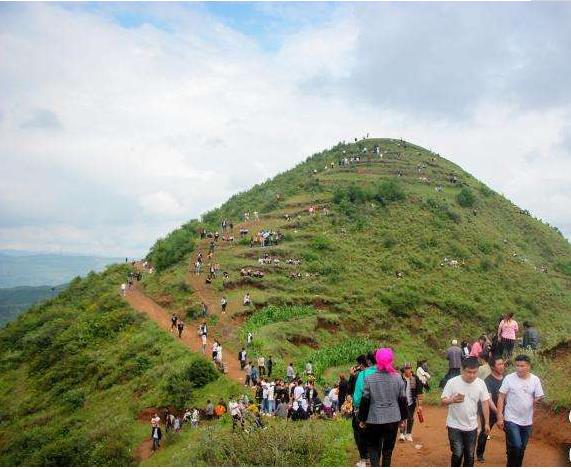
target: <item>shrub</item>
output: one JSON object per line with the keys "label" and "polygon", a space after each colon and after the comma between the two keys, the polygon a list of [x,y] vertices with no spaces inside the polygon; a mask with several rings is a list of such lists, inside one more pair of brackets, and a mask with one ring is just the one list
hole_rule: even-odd
{"label": "shrub", "polygon": [[473,207],[476,201],[476,198],[472,190],[466,187],[463,187],[457,196],[456,199],[459,205],[466,208]]}
{"label": "shrub", "polygon": [[399,182],[393,180],[388,181],[384,181],[377,186],[375,194],[374,199],[382,203],[393,202],[404,200],[406,197],[405,193]]}
{"label": "shrub", "polygon": [[315,249],[319,251],[324,251],[331,250],[332,248],[332,241],[326,236],[321,234],[316,236],[315,237],[312,241],[311,245],[313,249]]}
{"label": "shrub", "polygon": [[421,298],[417,293],[409,289],[402,289],[392,292],[386,292],[381,294],[380,297],[381,301],[387,306],[389,312],[398,317],[408,317],[412,312],[413,314],[421,303]]}
{"label": "shrub", "polygon": [[158,271],[162,271],[183,259],[188,253],[192,252],[195,246],[195,240],[197,237],[198,222],[193,220],[168,234],[165,238],[160,239],[155,242],[146,258],[155,266]]}
{"label": "shrub", "polygon": [[195,388],[200,388],[213,381],[219,378],[219,374],[218,373],[210,362],[202,358],[198,358],[185,368],[185,373],[186,377],[192,384]]}

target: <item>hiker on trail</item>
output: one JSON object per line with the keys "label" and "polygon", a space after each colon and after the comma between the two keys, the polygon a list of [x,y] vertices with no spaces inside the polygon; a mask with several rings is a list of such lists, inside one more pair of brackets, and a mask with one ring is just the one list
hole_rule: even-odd
{"label": "hiker on trail", "polygon": [[195,428],[198,427],[200,416],[199,412],[197,408],[194,408],[191,419],[191,427]]}
{"label": "hiker on trail", "polygon": [[232,430],[233,432],[239,423],[243,431],[244,429],[244,419],[239,405],[235,398],[231,398],[228,406],[228,410],[232,418]]}
{"label": "hiker on trail", "polygon": [[216,361],[218,349],[218,343],[215,339],[212,345],[212,360]]}
{"label": "hiker on trail", "polygon": [[339,403],[339,390],[337,385],[334,385],[328,394],[328,396],[331,401],[331,406],[334,412],[338,411]]}
{"label": "hiker on trail", "polygon": [[451,452],[451,467],[458,467],[462,465],[466,467],[472,467],[474,463],[474,453],[476,445],[478,426],[478,402],[481,402],[484,422],[483,430],[486,435],[490,433],[489,418],[489,394],[484,382],[477,377],[478,367],[478,360],[473,357],[469,357],[463,361],[461,375],[450,379],[446,384],[441,396],[442,404],[448,406],[447,426]]}
{"label": "hiker on trail", "polygon": [[544,393],[540,379],[530,372],[531,368],[530,358],[526,355],[519,355],[514,359],[516,372],[510,374],[505,377],[499,390],[499,396],[497,406],[497,426],[506,433],[507,467],[518,467],[522,466],[525,450],[532,430],[534,406],[537,402],[544,398]]}
{"label": "hiker on trail", "polygon": [[250,376],[251,374],[251,380],[252,386],[256,386],[258,382],[259,377],[259,373],[257,368],[254,364],[252,367],[251,365],[251,371]]}
{"label": "hiker on trail", "polygon": [[505,315],[498,325],[498,336],[500,343],[501,353],[505,360],[509,360],[512,355],[517,333],[519,329],[518,323],[513,318],[514,314],[511,312]]}
{"label": "hiker on trail", "polygon": [[176,433],[179,433],[181,428],[181,424],[179,416],[176,416],[173,424],[173,428]]}
{"label": "hiker on trail", "polygon": [[199,328],[199,334],[202,335],[207,336],[208,334],[208,328],[206,322],[202,322],[202,323]]}
{"label": "hiker on trail", "polygon": [[177,323],[178,319],[175,313],[171,317],[171,332],[177,328]]}
{"label": "hiker on trail", "polygon": [[195,263],[195,273],[197,276],[200,275],[201,269],[201,263],[198,259]]}
{"label": "hiker on trail", "polygon": [[268,387],[267,400],[268,404],[267,411],[269,415],[272,415],[275,410],[275,381],[274,383],[273,381],[268,383]]}
{"label": "hiker on trail", "polygon": [[399,440],[413,442],[412,431],[415,416],[415,412],[418,404],[418,412],[422,414],[423,390],[423,385],[420,379],[417,375],[413,374],[411,363],[405,363],[402,372],[402,376],[405,386],[405,393],[407,401],[407,414],[406,425],[401,430]]}
{"label": "hiker on trail", "polygon": [[220,364],[222,364],[223,357],[222,353],[223,351],[221,344],[218,344],[216,351],[216,357],[215,361]]}
{"label": "hiker on trail", "polygon": [[252,343],[253,339],[253,334],[250,332],[248,332],[247,337],[247,344],[249,347]]}
{"label": "hiker on trail", "polygon": [[207,304],[203,302],[201,306],[201,316],[205,318],[206,317],[208,316],[208,308]]}
{"label": "hiker on trail", "polygon": [[157,413],[155,413],[153,417],[151,419],[151,426],[154,427],[159,426],[161,420]]}
{"label": "hiker on trail", "polygon": [[221,313],[224,314],[226,313],[227,300],[225,296],[223,296],[221,300]]}
{"label": "hiker on trail", "polygon": [[207,342],[207,336],[206,334],[202,334],[201,337],[201,352],[204,354],[206,354]]}
{"label": "hiker on trail", "polygon": [[177,323],[178,335],[178,336],[180,339],[184,328],[184,323],[180,318]]}
{"label": "hiker on trail", "polygon": [[431,378],[428,368],[427,359],[422,359],[417,361],[417,366],[416,375],[420,380],[422,384],[424,389],[428,391],[430,390],[429,381]]}
{"label": "hiker on trail", "polygon": [[158,425],[152,427],[151,435],[152,441],[152,450],[153,452],[159,449],[160,445],[160,441],[162,437],[162,433],[160,428]]}
{"label": "hiker on trail", "polygon": [[405,388],[403,380],[393,366],[393,351],[389,348],[381,348],[375,353],[376,371],[364,378],[364,387],[358,415],[360,427],[366,429],[366,438],[371,467],[379,467],[382,454],[382,466],[386,467],[391,465],[392,454],[396,440],[399,425],[403,418],[400,411],[399,400],[405,399]]}
{"label": "hiker on trail", "polygon": [[172,430],[174,426],[175,418],[173,414],[169,412],[166,419],[166,424],[165,428],[167,432],[170,430]]}
{"label": "hiker on trail", "polygon": [[251,379],[252,369],[251,362],[249,362],[244,366],[245,380],[244,385],[247,386],[251,386]]}
{"label": "hiker on trail", "polygon": [[349,394],[352,398],[353,413],[352,416],[352,424],[354,440],[358,450],[360,458],[356,465],[359,467],[366,467],[368,460],[368,455],[366,442],[364,438],[364,431],[359,427],[358,414],[358,405],[355,404],[354,399],[355,385],[360,373],[367,367],[367,362],[366,355],[361,355],[356,358],[357,365],[350,368],[350,375],[348,383],[348,390]]}
{"label": "hiker on trail", "polygon": [[267,376],[270,377],[272,373],[273,363],[272,357],[273,356],[269,355],[266,365],[267,365]]}
{"label": "hiker on trail", "polygon": [[261,376],[263,376],[265,373],[265,359],[263,356],[259,356],[258,359],[258,367],[260,375]]}
{"label": "hiker on trail", "polygon": [[301,404],[301,401],[304,396],[305,392],[301,378],[300,380],[298,380],[294,388],[293,389],[293,400]]}
{"label": "hiker on trail", "polygon": [[247,359],[247,353],[244,348],[243,346],[241,350],[238,354],[238,361],[239,359],[241,369],[243,370],[246,365]]}
{"label": "hiker on trail", "polygon": [[250,306],[251,304],[251,298],[249,293],[246,293],[245,297],[244,295],[243,304],[245,306]]}
{"label": "hiker on trail", "polygon": [[[505,364],[502,357],[494,357],[491,362],[491,373],[484,381],[490,395],[489,408],[490,406],[489,421],[490,430],[497,421],[497,404],[499,395],[499,391],[504,378]],[[481,406],[479,408],[480,426],[481,430],[479,434],[477,442],[476,455],[478,462],[484,462],[484,454],[488,437],[488,436],[483,430],[485,426],[484,418]]]}
{"label": "hiker on trail", "polygon": [[470,349],[468,345],[468,342],[464,341],[462,341],[460,346],[462,354],[462,355],[461,359],[463,360],[469,357],[470,353]]}
{"label": "hiker on trail", "polygon": [[313,366],[311,361],[308,361],[305,366],[305,370],[304,371],[307,377],[308,376],[313,375]]}
{"label": "hiker on trail", "polygon": [[448,373],[446,377],[449,379],[460,375],[460,371],[462,362],[462,351],[460,347],[458,347],[458,341],[455,339],[453,339],[450,346],[447,351],[447,356],[449,367]]}
{"label": "hiker on trail", "polygon": [[205,410],[206,419],[208,420],[212,420],[214,417],[214,407],[210,400],[207,400],[207,404]]}
{"label": "hiker on trail", "polygon": [[539,334],[536,328],[528,321],[524,321],[523,325],[524,329],[522,347],[525,349],[529,348],[532,350],[536,350],[539,345]]}
{"label": "hiker on trail", "polygon": [[293,367],[293,363],[290,363],[287,368],[286,373],[288,383],[291,383],[295,378],[295,372]]}
{"label": "hiker on trail", "polygon": [[127,287],[125,283],[122,283],[120,287],[121,289],[121,295],[124,296],[125,296],[126,292],[126,287]]}

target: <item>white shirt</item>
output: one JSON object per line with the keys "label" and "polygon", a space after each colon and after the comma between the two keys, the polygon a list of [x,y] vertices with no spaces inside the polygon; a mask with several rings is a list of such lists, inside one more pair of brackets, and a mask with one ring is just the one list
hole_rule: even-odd
{"label": "white shirt", "polygon": [[304,389],[303,387],[298,385],[294,389],[294,400],[300,400],[304,393]]}
{"label": "white shirt", "polygon": [[514,372],[505,377],[500,388],[499,392],[506,394],[506,401],[504,415],[504,420],[523,426],[532,425],[533,419],[533,406],[535,399],[545,396],[540,379],[535,375],[531,373],[527,379],[522,379]]}
{"label": "white shirt", "polygon": [[240,413],[240,409],[238,403],[234,401],[230,401],[232,402],[229,402],[229,410],[231,415],[234,416],[239,415]]}
{"label": "white shirt", "polygon": [[270,385],[268,388],[268,390],[267,397],[269,401],[273,401],[275,400],[274,395],[275,388],[274,385]]}
{"label": "white shirt", "polygon": [[453,403],[448,405],[448,415],[446,423],[448,427],[464,431],[471,431],[477,429],[478,425],[478,402],[489,400],[489,395],[486,385],[481,379],[477,378],[471,383],[466,383],[460,375],[449,380],[445,386],[441,398],[450,398],[458,393],[464,394],[464,401],[460,403]]}

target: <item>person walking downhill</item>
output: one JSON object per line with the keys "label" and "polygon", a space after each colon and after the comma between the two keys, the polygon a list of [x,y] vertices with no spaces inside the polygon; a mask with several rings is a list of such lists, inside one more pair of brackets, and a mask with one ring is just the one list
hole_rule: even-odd
{"label": "person walking downhill", "polygon": [[207,335],[204,333],[202,333],[201,336],[201,352],[204,354],[206,354],[207,342]]}
{"label": "person walking downhill", "polygon": [[402,374],[402,377],[405,384],[405,393],[407,400],[407,416],[406,425],[401,431],[399,440],[413,442],[412,432],[417,404],[419,412],[422,412],[423,392],[423,383],[417,375],[413,374],[412,365],[409,363],[405,363]]}
{"label": "person walking downhill", "polygon": [[156,426],[152,426],[151,439],[152,437],[152,450],[153,452],[159,449],[160,445],[160,441],[162,438],[162,434],[161,429],[157,424]]}
{"label": "person walking downhill", "polygon": [[[505,365],[502,357],[496,357],[491,359],[491,373],[484,381],[490,396],[489,404],[490,408],[489,425],[491,429],[497,421],[497,404],[499,395],[499,391],[504,378]],[[487,442],[488,436],[483,430],[485,425],[483,414],[480,405],[479,412],[481,430],[478,437],[476,452],[476,457],[478,462],[485,462],[484,455]]]}
{"label": "person walking downhill", "polygon": [[446,422],[451,452],[451,467],[457,467],[462,466],[471,468],[474,464],[474,453],[476,445],[478,422],[478,402],[482,403],[482,410],[484,421],[484,431],[487,436],[490,430],[489,421],[489,394],[483,381],[477,377],[479,364],[477,359],[473,357],[467,357],[462,364],[461,375],[453,378],[447,382],[441,395],[442,405],[448,406],[448,414]]}
{"label": "person walking downhill", "polygon": [[172,333],[174,329],[175,331],[177,327],[177,323],[178,319],[175,313],[171,317],[171,331]]}
{"label": "person walking downhill", "polygon": [[514,314],[511,312],[506,314],[498,326],[498,336],[502,352],[501,352],[505,360],[510,360],[513,352],[517,333],[519,329],[518,323],[513,318]]}
{"label": "person walking downhill", "polygon": [[530,358],[526,355],[519,355],[514,359],[516,372],[510,374],[505,377],[500,388],[497,406],[497,424],[499,428],[505,431],[506,437],[507,467],[521,467],[528,441],[532,431],[534,407],[536,403],[544,398],[544,393],[540,379],[535,375],[531,373],[531,365]]}
{"label": "person walking downhill", "polygon": [[251,362],[249,362],[244,366],[245,380],[244,385],[246,386],[250,386],[251,384],[251,379],[252,369]]}
{"label": "person walking downhill", "polygon": [[267,376],[270,377],[272,373],[273,364],[273,360],[271,355],[269,355],[267,362]]}
{"label": "person walking downhill", "polygon": [[399,423],[404,420],[398,400],[405,400],[405,386],[401,377],[393,367],[393,351],[389,348],[382,348],[376,351],[375,357],[377,370],[372,374],[364,378],[364,388],[359,410],[359,425],[366,430],[366,437],[371,467],[380,467],[382,455],[382,466],[388,468],[391,464],[392,454],[396,440]]}
{"label": "person walking downhill", "polygon": [[224,296],[223,296],[220,303],[221,305],[221,313],[224,314],[226,313],[227,301],[226,297]]}
{"label": "person walking downhill", "polygon": [[179,338],[181,338],[183,330],[184,330],[184,323],[180,318],[177,323],[178,335]]}

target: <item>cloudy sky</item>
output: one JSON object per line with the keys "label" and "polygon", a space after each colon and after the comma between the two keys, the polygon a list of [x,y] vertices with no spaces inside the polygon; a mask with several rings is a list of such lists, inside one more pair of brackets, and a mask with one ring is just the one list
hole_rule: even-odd
{"label": "cloudy sky", "polygon": [[557,226],[571,239],[571,3],[403,3],[181,3],[0,3],[0,248],[137,256],[144,254],[157,237],[226,200],[229,196],[290,167],[315,152],[368,132],[374,136],[405,138],[441,153],[537,216]]}

